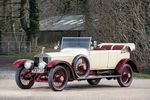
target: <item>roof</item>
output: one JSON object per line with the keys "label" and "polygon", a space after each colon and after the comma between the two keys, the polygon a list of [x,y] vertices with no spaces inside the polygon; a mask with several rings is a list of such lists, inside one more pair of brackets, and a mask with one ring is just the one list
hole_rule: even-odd
{"label": "roof", "polygon": [[82,15],[66,15],[64,16],[55,16],[49,17],[46,19],[40,21],[40,30],[43,31],[49,31],[47,30],[52,31],[57,31],[62,30],[60,31],[65,30],[63,31],[67,30],[65,31],[70,30],[84,30],[84,16]]}

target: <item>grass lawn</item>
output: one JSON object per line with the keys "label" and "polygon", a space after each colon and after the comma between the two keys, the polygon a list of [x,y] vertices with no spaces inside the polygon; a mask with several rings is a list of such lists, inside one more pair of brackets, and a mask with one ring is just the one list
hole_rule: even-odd
{"label": "grass lawn", "polygon": [[[33,59],[35,55],[39,54],[41,52],[39,49],[37,52],[27,53],[20,53],[16,54],[4,55],[0,55],[0,57],[2,57],[6,59],[4,60],[10,61],[14,61],[18,59]],[[56,50],[52,49],[46,49],[45,52],[56,52]]]}
{"label": "grass lawn", "polygon": [[140,73],[135,73],[132,75],[136,78],[139,78],[150,79],[150,74]]}
{"label": "grass lawn", "polygon": [[22,53],[18,54],[6,55],[2,56],[6,59],[4,60],[10,61],[14,61],[18,59],[33,59],[34,55],[38,54],[36,53]]}
{"label": "grass lawn", "polygon": [[141,78],[150,79],[150,68],[145,68],[147,69],[143,69],[140,73],[134,73],[133,76],[139,78]]}

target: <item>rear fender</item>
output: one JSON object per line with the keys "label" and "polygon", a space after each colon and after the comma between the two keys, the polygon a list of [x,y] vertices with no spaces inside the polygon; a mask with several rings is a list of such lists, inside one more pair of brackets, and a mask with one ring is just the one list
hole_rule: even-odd
{"label": "rear fender", "polygon": [[48,68],[53,68],[57,65],[63,65],[63,66],[67,68],[65,69],[68,69],[72,79],[75,79],[75,76],[72,65],[71,66],[68,62],[64,61],[57,60],[53,60],[53,61],[48,62],[48,66],[47,64]]}
{"label": "rear fender", "polygon": [[27,60],[28,59],[20,59],[16,60],[13,64],[13,67],[16,68],[17,68],[24,64]]}
{"label": "rear fender", "polygon": [[117,74],[121,74],[123,70],[124,64],[129,64],[134,72],[139,72],[135,63],[130,59],[124,59],[120,60],[115,69],[115,72],[116,70]]}

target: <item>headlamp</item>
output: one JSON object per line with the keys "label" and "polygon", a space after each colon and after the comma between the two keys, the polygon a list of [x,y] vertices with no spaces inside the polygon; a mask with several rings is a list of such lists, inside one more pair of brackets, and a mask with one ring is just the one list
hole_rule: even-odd
{"label": "headlamp", "polygon": [[34,63],[35,62],[31,60],[27,60],[24,64],[24,66],[26,69],[30,69]]}

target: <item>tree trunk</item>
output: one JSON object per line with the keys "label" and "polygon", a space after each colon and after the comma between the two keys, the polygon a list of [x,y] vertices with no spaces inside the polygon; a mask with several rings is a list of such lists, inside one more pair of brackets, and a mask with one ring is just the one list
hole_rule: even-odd
{"label": "tree trunk", "polygon": [[1,44],[2,38],[2,32],[0,30],[0,54],[2,50],[2,42]]}
{"label": "tree trunk", "polygon": [[[30,33],[30,32],[27,21],[26,19],[28,19],[26,17],[25,6],[27,2],[27,0],[21,0],[20,14],[20,21],[22,29],[25,31],[26,35],[26,40],[29,41],[31,40],[30,36],[31,38]],[[27,46],[28,48],[30,44],[27,43]]]}
{"label": "tree trunk", "polygon": [[[33,48],[36,48],[38,45],[38,40],[39,24],[39,10],[38,1],[36,0],[29,0],[29,16],[28,20],[29,18],[29,24],[27,20],[26,20],[28,16],[26,16],[25,9],[25,5],[27,4],[27,0],[21,0],[21,6],[20,15],[20,19],[21,25],[25,32],[26,32],[27,40],[28,41],[30,41],[32,45]],[[29,47],[29,44],[28,45]]]}
{"label": "tree trunk", "polygon": [[38,0],[29,0],[29,6],[30,12],[29,16],[30,22],[30,30],[32,46],[35,48],[37,47],[38,38],[39,26],[39,11]]}
{"label": "tree trunk", "polygon": [[36,35],[32,35],[31,38],[31,44],[33,48],[37,48],[38,46],[38,38],[39,38],[37,34]]}
{"label": "tree trunk", "polygon": [[13,8],[14,10],[13,2],[15,1],[11,0],[9,1],[10,3],[10,13],[11,19],[10,17],[11,23],[11,31],[13,34],[16,42],[17,40],[17,38],[15,33],[16,29],[15,28],[15,24],[13,16],[14,16],[14,13]]}

